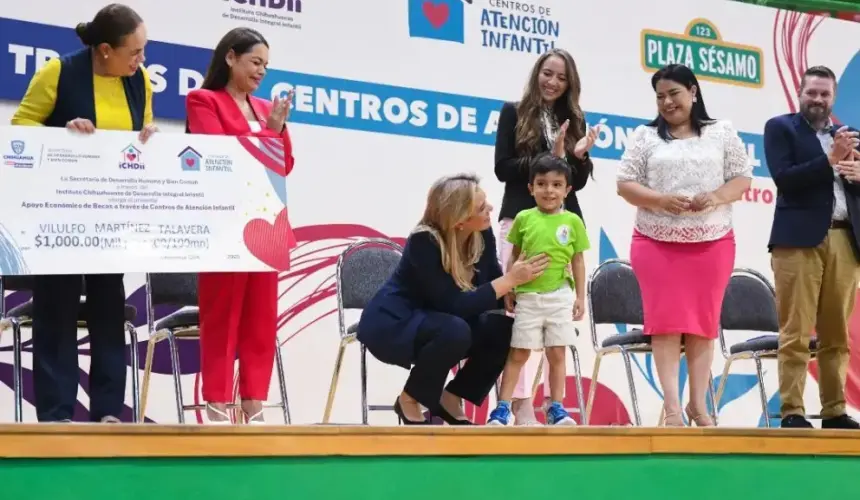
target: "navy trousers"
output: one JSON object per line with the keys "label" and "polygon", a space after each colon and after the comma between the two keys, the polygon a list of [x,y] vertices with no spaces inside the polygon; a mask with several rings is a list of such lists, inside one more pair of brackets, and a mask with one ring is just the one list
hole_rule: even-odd
{"label": "navy trousers", "polygon": [[[77,323],[79,317],[87,321],[91,359],[89,382],[90,420],[96,422],[107,416],[120,417],[124,408],[125,390],[127,375],[124,306],[126,300],[122,273],[105,275],[49,275],[36,277],[33,292],[33,373],[36,411],[39,422],[71,420],[76,406],[79,381]],[[86,304],[82,315],[79,310],[84,280],[86,280]]]}
{"label": "navy trousers", "polygon": [[407,394],[432,411],[438,408],[445,381],[452,368],[464,359],[468,359],[464,366],[446,387],[449,392],[476,405],[481,405],[503,370],[510,346],[513,319],[503,314],[495,313],[485,313],[469,321],[445,313],[429,312],[419,326],[416,339],[413,366],[404,389]]}

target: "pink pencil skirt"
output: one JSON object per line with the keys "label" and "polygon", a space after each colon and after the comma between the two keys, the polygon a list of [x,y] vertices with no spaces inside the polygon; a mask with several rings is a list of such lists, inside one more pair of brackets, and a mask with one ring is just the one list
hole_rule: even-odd
{"label": "pink pencil skirt", "polygon": [[645,335],[675,334],[691,334],[713,339],[717,337],[723,299],[734,265],[736,248],[733,232],[715,241],[690,243],[665,242],[656,240],[634,231],[630,253],[631,264],[638,280],[643,301],[644,321],[644,331]]}

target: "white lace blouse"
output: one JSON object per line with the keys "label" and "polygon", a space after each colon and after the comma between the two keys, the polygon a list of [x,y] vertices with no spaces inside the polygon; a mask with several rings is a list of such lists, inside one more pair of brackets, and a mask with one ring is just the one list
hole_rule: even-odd
{"label": "white lace blouse", "polygon": [[[699,137],[664,141],[658,136],[656,127],[639,126],[629,138],[617,175],[618,182],[633,181],[660,193],[671,193],[692,197],[700,193],[713,191],[736,176],[752,177],[752,167],[742,141],[729,121],[719,120],[703,128]],[[730,205],[721,205],[714,209],[703,212],[686,212],[678,215],[641,208],[636,211],[635,227],[641,234],[657,240],[671,242],[697,242],[714,241],[726,235],[732,228],[732,209]]]}

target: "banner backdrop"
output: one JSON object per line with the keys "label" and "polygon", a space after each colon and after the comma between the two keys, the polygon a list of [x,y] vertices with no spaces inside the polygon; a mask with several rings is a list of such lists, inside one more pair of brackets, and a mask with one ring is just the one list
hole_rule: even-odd
{"label": "banner backdrop", "polygon": [[[835,113],[840,121],[860,127],[860,26],[854,23],[724,1],[661,0],[657,4],[618,0],[606,0],[597,8],[587,1],[403,0],[382,5],[344,0],[189,0],[182,2],[127,0],[146,20],[149,38],[146,64],[155,88],[154,112],[163,133],[183,133],[184,96],[201,82],[213,47],[227,30],[244,24],[262,31],[271,45],[269,72],[258,92],[264,98],[296,90],[290,124],[297,166],[290,176],[290,216],[299,245],[291,255],[291,270],[281,276],[280,331],[294,423],[313,423],[322,417],[338,343],[334,273],[338,253],[358,238],[380,236],[402,241],[419,218],[429,184],[441,175],[464,171],[479,173],[490,200],[501,201],[502,186],[493,175],[493,138],[502,101],[519,99],[536,57],[550,47],[563,47],[572,52],[582,79],[582,102],[589,124],[601,127],[593,153],[595,176],[579,194],[594,249],[586,256],[589,270],[608,257],[627,258],[634,210],[616,195],[614,174],[630,132],[657,112],[649,78],[658,67],[675,61],[689,65],[699,74],[710,115],[731,120],[739,131],[755,167],[752,187],[736,208],[737,265],[771,274],[766,246],[776,192],[764,162],[761,133],[767,118],[795,110],[800,73],[809,65],[828,64],[840,78]],[[81,46],[70,27],[91,18],[103,2],[46,0],[38,3],[14,2],[4,7],[0,27],[0,120],[7,122],[35,70],[48,59]],[[734,369],[719,407],[722,425],[761,426],[764,422],[751,364],[738,363]],[[628,424],[631,420],[631,401],[621,360],[611,357],[602,364],[592,424]],[[158,422],[176,422],[167,348],[159,345],[146,417]],[[346,356],[333,413],[332,422],[360,421],[358,348],[350,349]],[[634,377],[644,424],[656,425],[662,397],[650,355],[635,355]],[[369,398],[372,404],[390,404],[401,388],[407,372],[370,361]],[[181,343],[180,352],[186,401],[199,400],[198,349],[194,343]],[[0,380],[6,385],[0,418],[11,421],[11,348],[4,338],[0,355]],[[127,275],[129,301],[138,306],[141,342],[146,343],[143,275]],[[852,413],[860,407],[860,354],[852,354],[847,392]],[[588,391],[594,354],[584,322],[579,346]],[[765,364],[766,394],[772,412],[779,408],[775,364]],[[87,406],[87,343],[82,344],[81,408]],[[818,408],[814,365],[806,392],[810,411]],[[371,413],[371,424],[394,424],[393,414]],[[476,420],[485,421],[488,404],[469,410]],[[29,369],[24,376],[26,400],[33,401]],[[598,337],[613,333],[624,325],[599,327]],[[756,335],[752,332],[731,332],[729,342]],[[576,400],[571,377],[566,404],[573,407]],[[10,306],[28,297],[18,293],[5,297]],[[718,353],[713,366],[715,377],[722,371],[723,359]],[[25,367],[32,366],[30,341],[25,345]],[[34,420],[33,408],[28,402],[24,419]],[[860,325],[853,321],[852,337],[860,337]],[[158,318],[172,311],[158,308]]]}

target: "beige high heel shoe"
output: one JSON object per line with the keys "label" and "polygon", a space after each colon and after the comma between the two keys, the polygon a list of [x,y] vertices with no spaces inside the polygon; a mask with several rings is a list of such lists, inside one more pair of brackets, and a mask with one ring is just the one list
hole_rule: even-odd
{"label": "beige high heel shoe", "polygon": [[695,423],[696,427],[704,427],[715,426],[710,416],[706,414],[694,415],[690,407],[686,405],[685,409],[685,413],[691,423]]}
{"label": "beige high heel shoe", "polygon": [[663,427],[685,427],[683,420],[679,412],[666,412],[664,408]]}

